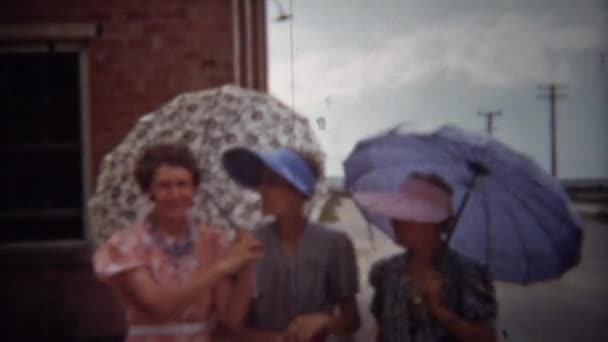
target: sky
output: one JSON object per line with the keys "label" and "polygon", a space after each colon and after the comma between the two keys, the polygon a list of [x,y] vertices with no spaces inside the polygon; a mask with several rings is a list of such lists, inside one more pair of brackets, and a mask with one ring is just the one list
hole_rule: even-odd
{"label": "sky", "polygon": [[[270,92],[310,120],[327,155],[326,172],[331,176],[342,175],[342,163],[358,140],[403,122],[431,124],[453,124],[472,131],[485,133],[486,121],[477,112],[501,110],[503,115],[496,119],[494,137],[535,160],[546,170],[550,169],[549,101],[536,96],[543,93],[539,86],[551,83],[567,85],[562,92],[568,95],[558,101],[558,168],[560,178],[608,178],[608,55],[608,0],[494,0],[434,0],[424,1],[402,0],[292,0],[292,21],[275,22],[281,8],[289,14],[290,0],[267,0]],[[294,53],[293,65],[290,50],[290,24],[292,29]],[[315,122],[321,116],[325,121],[325,129],[321,129]],[[294,87],[292,100],[292,65]]]}

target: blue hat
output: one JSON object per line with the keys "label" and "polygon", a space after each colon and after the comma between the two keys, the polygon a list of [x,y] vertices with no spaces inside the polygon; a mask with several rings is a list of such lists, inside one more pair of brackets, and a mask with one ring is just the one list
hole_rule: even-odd
{"label": "blue hat", "polygon": [[253,188],[258,187],[262,179],[263,170],[267,167],[279,175],[307,197],[309,197],[313,194],[316,177],[312,169],[305,160],[288,148],[280,148],[270,152],[265,153],[238,147],[229,150],[224,153],[222,158],[223,166],[230,176],[237,182],[243,186]]}

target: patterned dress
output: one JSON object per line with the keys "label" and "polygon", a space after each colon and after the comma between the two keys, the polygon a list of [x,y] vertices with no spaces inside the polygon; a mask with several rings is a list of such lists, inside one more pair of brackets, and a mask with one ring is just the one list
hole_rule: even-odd
{"label": "patterned dress", "polygon": [[[201,296],[199,301],[193,303],[179,314],[161,322],[154,320],[143,311],[111,281],[115,275],[139,268],[147,268],[158,285],[167,288],[177,288],[189,280],[193,273],[204,268],[214,262],[225,253],[229,242],[228,238],[222,231],[191,223],[187,238],[181,241],[171,241],[145,221],[134,226],[115,233],[96,250],[94,257],[94,269],[99,279],[115,289],[126,311],[126,318],[130,330],[125,341],[134,342],[172,342],[176,341],[191,342],[210,342],[215,309],[214,294],[217,288]],[[157,327],[178,326],[187,329],[199,323],[208,325],[203,331],[174,333],[168,332],[150,332],[148,327]]]}
{"label": "patterned dress", "polygon": [[[405,272],[407,263],[407,252],[379,261],[372,267],[369,276],[370,283],[375,290],[371,305],[371,310],[377,321],[385,342],[432,341],[457,341],[428,311],[419,308],[422,306],[413,304],[412,295],[409,291],[411,281]],[[497,307],[494,288],[491,280],[485,269],[453,251],[449,250],[438,268],[443,278],[444,304],[459,316],[470,321],[485,322],[490,326],[494,325],[497,313]]]}

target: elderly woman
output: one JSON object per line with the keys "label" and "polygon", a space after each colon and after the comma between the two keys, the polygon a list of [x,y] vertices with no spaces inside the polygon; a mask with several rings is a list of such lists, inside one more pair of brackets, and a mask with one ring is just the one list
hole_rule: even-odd
{"label": "elderly woman", "polygon": [[252,236],[242,235],[231,248],[228,239],[223,232],[195,221],[187,215],[193,204],[194,190],[199,180],[199,172],[191,151],[185,146],[174,144],[159,144],[147,148],[137,162],[135,169],[135,177],[141,188],[150,198],[155,206],[143,221],[116,233],[105,243],[98,248],[94,256],[94,269],[99,278],[115,289],[126,310],[128,325],[127,341],[212,341],[216,318],[225,326],[234,330],[241,324],[247,308],[251,278],[250,264],[260,257],[257,242]]}
{"label": "elderly woman", "polygon": [[395,242],[406,249],[405,253],[377,262],[371,269],[369,277],[371,285],[375,288],[371,309],[379,327],[378,341],[388,342],[423,341],[496,341],[494,323],[497,311],[494,289],[487,270],[446,247],[446,236],[452,220],[452,188],[437,175],[413,174],[405,180],[399,192],[391,193],[355,193],[354,198],[364,208],[371,212],[391,218]]}
{"label": "elderly woman", "polygon": [[355,296],[358,291],[358,275],[352,242],[345,234],[308,221],[304,212],[304,205],[313,193],[320,171],[313,159],[284,147],[268,153],[263,153],[241,148],[228,150],[224,156],[224,165],[230,175],[241,185],[254,189],[261,195],[263,213],[275,217],[271,223],[257,228],[255,234],[264,247],[264,258],[257,264],[256,295],[252,303],[247,328],[240,335],[239,341],[279,342],[284,341],[324,341],[329,334],[345,334],[354,332],[359,326],[360,322]]}

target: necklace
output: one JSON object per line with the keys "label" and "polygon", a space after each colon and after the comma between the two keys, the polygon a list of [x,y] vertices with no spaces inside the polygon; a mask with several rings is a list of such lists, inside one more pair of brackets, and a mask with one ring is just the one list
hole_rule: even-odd
{"label": "necklace", "polygon": [[192,231],[190,223],[187,224],[186,229],[186,238],[184,241],[173,244],[168,243],[165,238],[161,236],[160,230],[156,224],[149,218],[149,223],[151,227],[151,235],[153,240],[155,244],[160,247],[169,258],[174,262],[178,259],[188,254],[192,251],[193,247],[192,235]]}

